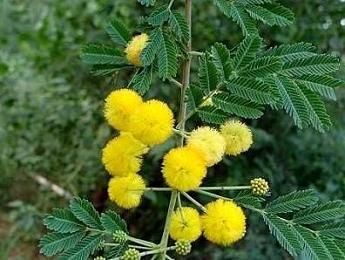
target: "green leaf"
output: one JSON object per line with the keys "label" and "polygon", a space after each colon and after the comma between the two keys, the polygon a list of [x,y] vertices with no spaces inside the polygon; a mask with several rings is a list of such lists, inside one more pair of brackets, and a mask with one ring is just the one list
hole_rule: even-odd
{"label": "green leaf", "polygon": [[83,224],[75,217],[69,209],[54,209],[51,215],[48,215],[48,216],[44,218],[43,222],[46,227],[51,230],[53,230],[60,233],[72,233],[76,231],[78,231],[84,228]]}
{"label": "green leaf", "polygon": [[266,84],[262,81],[251,78],[250,78],[239,77],[232,80],[230,80],[226,86],[228,90],[238,96],[253,102],[255,102],[259,104],[267,104],[274,103],[274,98],[271,93],[270,88],[270,86]]}
{"label": "green leaf", "polygon": [[82,48],[81,58],[84,63],[93,65],[96,64],[110,64],[123,65],[127,65],[127,61],[126,60],[123,56],[122,52],[119,51],[113,48],[108,47],[99,45],[88,45]]}
{"label": "green leaf", "polygon": [[116,230],[120,230],[125,232],[128,233],[127,228],[126,222],[116,213],[113,211],[109,210],[105,213],[102,213],[101,216],[101,223],[105,230],[111,233],[115,232]]}
{"label": "green leaf", "polygon": [[345,239],[345,222],[341,222],[339,223],[335,223],[323,225],[319,230],[319,233],[324,236],[335,237],[342,239]]}
{"label": "green leaf", "polygon": [[63,260],[77,260],[88,259],[90,255],[92,255],[98,247],[103,238],[103,234],[96,234],[94,235],[90,235],[86,237],[77,243],[75,247],[71,248],[64,253],[61,257],[60,259]]}
{"label": "green leaf", "polygon": [[246,37],[240,44],[236,51],[234,59],[234,65],[236,69],[241,68],[246,66],[256,57],[256,53],[260,50],[262,44],[262,40],[257,36],[249,36],[251,37]]}
{"label": "green leaf", "polygon": [[332,124],[330,117],[327,112],[324,104],[318,95],[306,88],[302,86],[299,86],[304,96],[306,105],[310,116],[310,120],[309,120],[312,126],[317,130],[321,132],[325,132],[324,131],[329,129]]}
{"label": "green leaf", "polygon": [[335,93],[334,88],[342,86],[345,86],[345,82],[339,79],[337,79],[327,75],[305,75],[299,77],[295,79],[295,81],[298,85],[302,85],[312,91],[317,93],[322,96],[328,98],[332,100],[336,100],[336,96]]}
{"label": "green leaf", "polygon": [[317,203],[318,199],[316,192],[313,190],[303,190],[301,191],[297,191],[281,196],[274,200],[266,206],[266,210],[271,213],[276,213],[274,214],[283,213],[287,213],[299,210],[308,207]]}
{"label": "green leaf", "polygon": [[308,74],[314,74],[319,75],[328,74],[334,72],[338,70],[340,65],[338,57],[322,54],[324,55],[317,55],[305,58],[295,60],[287,62],[283,65],[282,71],[285,75],[292,76],[300,76]]}
{"label": "green leaf", "polygon": [[203,93],[201,89],[198,87],[194,85],[192,85],[188,88],[187,89],[187,104],[189,111],[195,111],[202,102],[203,97]]}
{"label": "green leaf", "polygon": [[104,76],[115,73],[120,70],[126,68],[132,68],[132,66],[127,64],[125,65],[107,64],[97,64],[92,66],[91,71],[94,75],[103,76]]}
{"label": "green leaf", "polygon": [[125,28],[124,24],[119,21],[115,19],[113,20],[105,26],[105,29],[108,34],[112,40],[115,44],[119,44],[121,46],[126,46],[128,41],[131,39],[130,33],[126,27]]}
{"label": "green leaf", "polygon": [[228,118],[228,116],[222,111],[212,106],[203,106],[198,109],[198,114],[202,121],[209,123],[216,124],[221,124],[225,122]]}
{"label": "green leaf", "polygon": [[262,110],[263,108],[257,104],[244,99],[240,97],[234,95],[230,95],[223,93],[218,93],[218,94],[213,95],[212,100],[215,106],[225,112],[233,114],[240,117],[245,118],[256,119],[262,116],[263,114]]}
{"label": "green leaf", "polygon": [[332,257],[326,247],[322,241],[319,236],[314,233],[313,233],[308,229],[298,225],[294,228],[298,231],[300,241],[304,244],[303,245],[305,252],[306,259],[317,260],[328,260],[328,259],[332,260]]}
{"label": "green leaf", "polygon": [[154,12],[153,11],[147,19],[147,21],[150,25],[155,26],[159,26],[161,25],[169,19],[170,15],[170,10],[169,10],[167,5],[163,5],[165,6],[158,7]]}
{"label": "green leaf", "polygon": [[289,9],[279,4],[265,4],[267,5],[259,6],[250,6],[246,7],[246,9],[251,16],[255,19],[259,20],[269,25],[277,25],[282,27],[285,26],[290,25],[292,24],[294,20],[294,16],[293,12]]}
{"label": "green leaf", "polygon": [[345,215],[345,203],[342,201],[331,201],[333,202],[328,202],[320,204],[320,205],[305,209],[298,212],[294,215],[294,219],[292,220],[296,223],[301,224],[312,224],[336,219],[341,218]]}
{"label": "green leaf", "polygon": [[206,55],[199,57],[199,68],[198,72],[200,87],[204,92],[205,94],[216,88],[218,84],[217,69],[215,65],[209,61],[207,56]]}
{"label": "green leaf", "polygon": [[304,95],[297,85],[290,79],[284,76],[280,75],[275,77],[274,76],[275,86],[277,87],[279,94],[281,98],[283,108],[293,119],[294,123],[300,128],[309,123],[309,115],[308,110],[306,106],[305,100],[303,99]]}
{"label": "green leaf", "polygon": [[148,7],[149,6],[153,6],[156,2],[156,0],[137,0],[139,3],[143,5]]}
{"label": "green leaf", "polygon": [[122,243],[117,246],[110,247],[108,251],[106,253],[106,259],[110,259],[118,257],[122,257],[124,254],[124,253],[129,247],[127,242],[123,243]]}
{"label": "green leaf", "polygon": [[273,73],[278,73],[281,69],[283,64],[279,58],[277,57],[265,57],[254,60],[245,67],[239,71],[239,75],[243,76],[256,77],[265,77]]}
{"label": "green leaf", "polygon": [[54,233],[50,233],[42,237],[42,238],[39,245],[40,249],[40,253],[41,253],[47,256],[52,256],[69,249],[74,247],[84,236],[85,235],[85,231],[80,231],[74,233],[68,234]]}
{"label": "green leaf", "polygon": [[264,214],[263,217],[265,222],[268,226],[271,233],[277,240],[282,247],[286,250],[293,256],[297,256],[302,249],[302,247],[298,237],[298,234],[293,226],[283,219],[277,216],[270,214]]}
{"label": "green leaf", "polygon": [[163,36],[163,40],[160,44],[158,52],[158,71],[159,75],[163,80],[171,77],[175,77],[177,73],[177,51],[175,43],[170,39],[169,35],[165,34]]}
{"label": "green leaf", "polygon": [[239,4],[235,4],[232,2],[225,0],[214,0],[214,4],[228,17],[232,19],[235,22],[241,27],[242,32],[245,36],[253,34],[258,34],[258,33],[255,22],[246,12],[243,6]]}
{"label": "green leaf", "polygon": [[243,6],[239,5],[233,4],[231,9],[230,12],[230,16],[234,22],[236,22],[240,27],[244,36],[252,35],[256,35],[258,34],[258,30],[257,30],[255,21],[251,18],[245,10]]}
{"label": "green leaf", "polygon": [[78,219],[86,225],[95,228],[99,229],[103,229],[99,218],[99,214],[98,213],[90,202],[84,199],[78,198],[74,198],[70,203],[69,207],[76,218]]}
{"label": "green leaf", "polygon": [[235,202],[243,206],[243,207],[247,207],[251,208],[252,207],[257,208],[261,208],[261,204],[264,200],[263,198],[255,196],[249,191],[240,191],[233,199]]}
{"label": "green leaf", "polygon": [[186,21],[184,16],[180,13],[176,11],[173,11],[170,16],[169,20],[169,24],[173,33],[175,33],[180,40],[182,39],[182,40],[186,42],[189,40],[190,34],[187,22]]}
{"label": "green leaf", "polygon": [[210,56],[216,68],[218,74],[221,81],[225,81],[229,79],[230,76],[233,69],[233,66],[232,61],[230,57],[230,53],[226,46],[223,44],[219,43],[215,43],[211,48]]}
{"label": "green leaf", "polygon": [[341,260],[345,259],[345,254],[337,245],[334,241],[334,240],[328,237],[322,236],[320,236],[321,239],[323,243],[332,257],[332,259],[337,260]]}
{"label": "green leaf", "polygon": [[281,58],[283,62],[289,62],[293,61],[297,59],[302,59],[311,57],[317,55],[315,54],[316,48],[312,45],[313,44],[300,42],[301,43],[290,44],[286,44],[270,48],[267,50],[263,52],[263,56],[273,56]]}
{"label": "green leaf", "polygon": [[344,240],[334,240],[335,243],[340,250],[341,252],[345,254],[345,245]]}
{"label": "green leaf", "polygon": [[270,3],[273,1],[271,0],[237,0],[237,2],[243,5],[260,5],[266,3]]}
{"label": "green leaf", "polygon": [[140,57],[142,62],[144,66],[148,66],[152,64],[157,53],[158,53],[160,46],[161,42],[165,41],[164,40],[162,30],[159,28],[157,28],[152,31],[150,35],[148,44],[147,45],[142,52]]}
{"label": "green leaf", "polygon": [[139,71],[139,72],[135,74],[132,80],[130,85],[132,89],[133,89],[142,95],[144,95],[149,89],[151,85],[152,81],[152,77],[153,67],[151,66],[143,68]]}

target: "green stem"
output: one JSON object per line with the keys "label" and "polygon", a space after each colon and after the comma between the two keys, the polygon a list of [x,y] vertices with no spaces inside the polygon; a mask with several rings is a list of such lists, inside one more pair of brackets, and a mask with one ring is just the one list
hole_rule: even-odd
{"label": "green stem", "polygon": [[187,193],[186,192],[182,192],[182,195],[190,201],[195,205],[200,208],[203,212],[206,212],[206,208],[200,203],[192,197]]}
{"label": "green stem", "polygon": [[[191,56],[190,55],[183,65],[182,70],[183,70],[182,79],[182,83],[180,97],[180,104],[178,121],[178,125],[177,129],[184,133],[185,129],[186,105],[185,99],[186,97],[186,91],[190,83]],[[172,214],[174,210],[178,195],[178,191],[174,190],[171,193],[171,195],[163,233],[160,244],[161,248],[166,248],[168,244],[169,234],[169,228]],[[191,42],[192,12],[192,0],[185,0],[185,15],[188,26],[190,38],[187,44],[187,50],[188,52],[192,50],[191,48],[192,40]],[[160,255],[159,259],[164,260],[166,259],[166,251],[163,251]],[[180,136],[180,140],[179,145],[183,147],[184,141],[184,136]]]}
{"label": "green stem", "polygon": [[195,56],[202,56],[205,54],[202,52],[194,51],[190,51],[189,54]]}
{"label": "green stem", "polygon": [[193,116],[203,104],[206,100],[210,98],[217,93],[223,84],[222,82],[220,83],[219,83],[215,89],[207,94],[208,95],[204,96],[199,106],[193,110],[188,113],[185,117],[183,121],[180,121],[176,128],[177,128],[181,127],[179,126],[186,123],[185,122]]}
{"label": "green stem", "polygon": [[[174,189],[171,193],[171,195],[168,210],[165,223],[163,232],[160,244],[160,247],[167,247],[169,235],[169,229],[171,217],[173,213],[175,206],[178,194],[179,193],[175,190]],[[163,250],[163,254],[162,254],[160,259],[164,260],[165,258],[165,253]]]}
{"label": "green stem", "polygon": [[[153,248],[151,247],[142,246],[136,245],[127,245],[131,248],[146,250],[150,250]],[[121,244],[115,243],[103,243],[104,246],[115,247],[120,245]]]}
{"label": "green stem", "polygon": [[169,81],[175,85],[180,88],[184,87],[183,86],[181,83],[176,80],[172,78],[169,78]]}
{"label": "green stem", "polygon": [[159,248],[154,250],[153,250],[140,253],[140,255],[141,257],[154,254],[165,252],[172,250],[175,250],[176,248],[176,246],[172,246],[170,247]]}
{"label": "green stem", "polygon": [[225,200],[232,200],[232,199],[216,194],[209,192],[201,190],[196,190],[195,192],[211,197]]}
{"label": "green stem", "polygon": [[129,236],[127,237],[128,241],[129,241],[142,245],[150,247],[157,247],[158,245],[154,243],[144,240],[136,238]]}
{"label": "green stem", "polygon": [[222,191],[223,189],[223,191],[230,190],[239,190],[252,189],[252,187],[250,186],[214,186],[208,187],[204,186],[206,187],[199,187],[198,190],[218,190]]}

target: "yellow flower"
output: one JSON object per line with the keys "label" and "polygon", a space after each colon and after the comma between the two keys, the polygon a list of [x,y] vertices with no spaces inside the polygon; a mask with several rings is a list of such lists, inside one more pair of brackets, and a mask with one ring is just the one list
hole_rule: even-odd
{"label": "yellow flower", "polygon": [[108,192],[110,200],[114,202],[121,207],[128,209],[136,207],[140,204],[141,198],[144,192],[145,186],[146,188],[144,181],[140,175],[136,174],[131,174],[125,177],[116,177],[112,178],[109,182],[108,188]]}
{"label": "yellow flower", "polygon": [[130,118],[130,125],[129,130],[135,138],[148,145],[154,145],[162,143],[166,141],[171,135],[173,131],[173,125],[174,123],[173,114],[169,107],[164,103],[160,101],[156,100],[151,100],[144,103],[137,108]]}
{"label": "yellow flower", "polygon": [[187,240],[192,242],[196,240],[200,237],[201,233],[201,224],[200,217],[198,211],[190,207],[183,207],[176,210],[172,215],[169,229],[172,239],[177,240]]}
{"label": "yellow flower", "polygon": [[241,239],[245,235],[246,229],[246,218],[242,209],[233,202],[219,199],[206,205],[206,213],[201,216],[202,227],[204,235],[206,239],[216,244],[227,246]]}
{"label": "yellow flower", "polygon": [[199,187],[202,181],[202,179],[206,176],[207,170],[204,160],[200,154],[193,149],[189,147],[181,147],[170,150],[165,156],[163,162],[163,166],[162,170],[166,183],[171,187],[176,189],[180,191],[188,191],[193,190]]}
{"label": "yellow flower", "polygon": [[128,44],[125,50],[126,56],[129,62],[134,65],[137,66],[142,66],[142,62],[141,61],[140,56],[143,50],[146,46],[149,38],[147,34],[143,33],[142,34],[135,36],[132,39]]}
{"label": "yellow flower", "polygon": [[111,175],[116,176],[126,176],[130,174],[137,173],[140,169],[142,162],[142,156],[148,152],[148,147],[136,139],[129,133],[125,132],[121,132],[120,136],[116,137],[107,143],[102,152],[102,161],[106,169]]}
{"label": "yellow flower", "polygon": [[234,156],[238,155],[243,152],[247,151],[249,149],[253,142],[252,133],[248,126],[247,126],[239,121],[235,120],[231,120],[222,125],[220,131],[224,138],[226,142],[226,149],[225,153],[229,155],[234,155]]}
{"label": "yellow flower", "polygon": [[187,141],[187,146],[193,147],[195,149],[201,152],[202,155],[205,159],[207,166],[212,166],[217,163],[221,161],[225,151],[226,144],[224,139],[222,135],[215,129],[208,127],[201,127],[193,131],[192,131]]}
{"label": "yellow flower", "polygon": [[109,94],[105,101],[104,114],[106,119],[110,125],[116,129],[123,131],[128,131],[128,118],[138,106],[142,104],[142,99],[135,91],[127,89],[121,89],[112,92]]}

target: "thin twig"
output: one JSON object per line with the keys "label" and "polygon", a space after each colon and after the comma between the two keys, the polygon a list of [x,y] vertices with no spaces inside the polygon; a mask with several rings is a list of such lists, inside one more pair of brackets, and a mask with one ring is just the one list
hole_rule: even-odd
{"label": "thin twig", "polygon": [[38,174],[29,174],[27,175],[36,181],[36,182],[45,188],[49,189],[59,196],[63,197],[69,200],[70,199],[74,196],[71,193],[60,186],[50,181],[46,178],[45,177]]}
{"label": "thin twig", "polygon": [[182,195],[198,207],[204,212],[206,212],[206,208],[200,203],[192,197],[187,193],[186,192],[182,192]]}

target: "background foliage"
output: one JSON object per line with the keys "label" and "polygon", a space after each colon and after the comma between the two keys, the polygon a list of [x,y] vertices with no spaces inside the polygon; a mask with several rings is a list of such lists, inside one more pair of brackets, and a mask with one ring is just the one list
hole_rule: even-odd
{"label": "background foliage", "polygon": [[[66,200],[37,184],[32,177],[39,174],[75,194],[89,197],[101,211],[107,202],[104,187],[108,177],[100,163],[100,150],[112,133],[102,118],[102,100],[113,86],[127,84],[129,75],[122,74],[107,78],[91,76],[86,66],[79,59],[80,47],[87,42],[111,43],[103,31],[103,25],[112,17],[117,17],[133,28],[137,21],[146,11],[136,1],[120,0],[110,2],[105,0],[35,1],[2,1],[0,7],[1,18],[0,29],[0,160],[1,182],[0,232],[4,237],[0,243],[0,259],[37,259],[36,242],[43,228],[40,224],[43,215],[54,207],[66,204]],[[258,121],[248,121],[254,127],[256,144],[250,152],[235,159],[225,161],[214,169],[214,180],[225,181],[234,185],[248,181],[253,176],[264,176],[272,183],[274,195],[286,193],[297,188],[315,187],[323,198],[344,199],[345,191],[345,152],[345,119],[344,115],[345,93],[341,88],[338,92],[338,101],[329,105],[335,127],[324,135],[311,130],[298,131],[287,116],[280,112],[268,113]],[[268,45],[301,41],[312,42],[321,52],[328,51],[340,56],[345,55],[345,2],[340,0],[308,1],[281,1],[296,13],[297,20],[293,26],[281,28],[261,26],[262,35]],[[244,241],[232,248],[224,250],[199,242],[192,259],[276,259],[278,253],[282,257],[286,255],[268,235],[268,231],[255,217],[251,217],[248,234]],[[218,41],[234,47],[242,38],[240,29],[236,26],[231,26],[228,20],[206,0],[201,0],[194,4],[193,33],[194,48],[199,51]],[[150,234],[157,240],[160,232],[154,231],[163,221],[167,198],[163,195],[148,194],[141,209],[121,214],[131,223],[129,229],[132,234]],[[144,173],[153,185],[158,185],[163,181],[159,175],[159,160],[169,144],[152,150],[144,166]],[[172,97],[177,95],[175,87],[160,83],[153,86],[147,96],[157,96],[163,100],[173,103]],[[152,213],[157,215],[156,221],[152,221]],[[339,77],[344,77],[344,65]]]}

